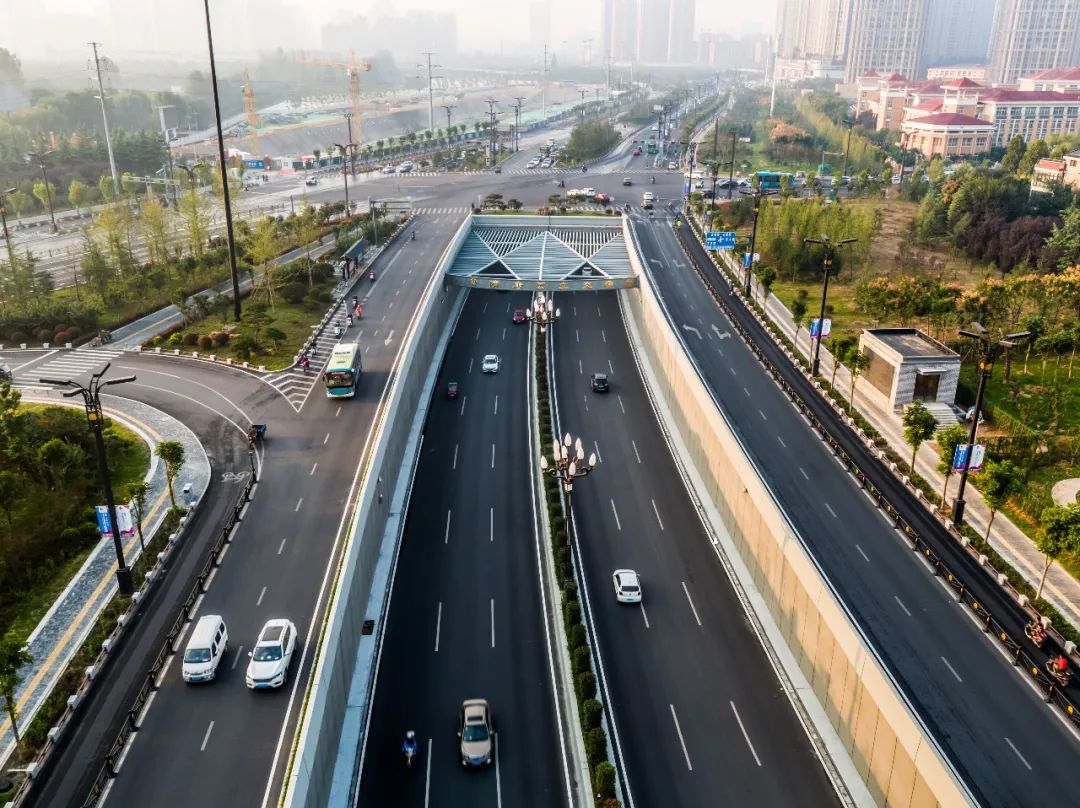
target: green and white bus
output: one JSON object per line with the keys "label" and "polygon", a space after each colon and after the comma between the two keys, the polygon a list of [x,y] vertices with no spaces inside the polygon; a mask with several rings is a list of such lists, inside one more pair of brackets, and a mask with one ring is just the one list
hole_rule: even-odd
{"label": "green and white bus", "polygon": [[358,343],[339,343],[334,349],[324,372],[326,391],[328,397],[353,397],[362,370],[360,349]]}

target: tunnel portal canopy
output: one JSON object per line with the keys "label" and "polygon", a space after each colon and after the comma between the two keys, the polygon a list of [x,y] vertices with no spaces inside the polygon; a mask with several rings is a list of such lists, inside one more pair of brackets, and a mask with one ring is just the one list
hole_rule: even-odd
{"label": "tunnel portal canopy", "polygon": [[464,225],[468,228],[446,271],[447,278],[455,285],[502,290],[544,290],[551,291],[616,290],[637,286],[637,278],[630,261],[622,216],[473,215]]}

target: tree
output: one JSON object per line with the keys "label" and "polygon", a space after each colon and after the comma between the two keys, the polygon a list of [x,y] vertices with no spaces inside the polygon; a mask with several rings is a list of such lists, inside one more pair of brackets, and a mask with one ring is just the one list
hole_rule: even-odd
{"label": "tree", "polygon": [[969,435],[962,425],[956,424],[939,430],[934,435],[939,459],[937,470],[944,475],[944,483],[941,498],[941,508],[944,509],[949,478],[953,472],[953,461],[957,447],[966,443]]}
{"label": "tree", "polygon": [[143,531],[143,519],[146,512],[147,498],[149,494],[149,484],[144,481],[130,483],[127,489],[126,496],[130,503],[136,524],[141,548],[145,551],[145,545]]}
{"label": "tree", "polygon": [[4,511],[9,530],[9,538],[13,537],[13,512],[21,503],[29,488],[29,482],[24,475],[8,470],[0,470],[0,510]]}
{"label": "tree", "polygon": [[21,217],[25,212],[29,211],[33,201],[31,197],[26,192],[18,190],[13,193],[8,195],[8,200],[17,218]]}
{"label": "tree", "polygon": [[854,411],[855,403],[856,382],[864,370],[868,368],[870,361],[869,357],[861,351],[857,344],[853,346],[844,359],[844,363],[848,365],[851,378],[850,394],[849,397],[851,407]]}
{"label": "tree", "polygon": [[1022,158],[1019,162],[1016,173],[1022,176],[1031,176],[1038,161],[1049,156],[1050,152],[1050,148],[1044,140],[1037,140],[1030,143],[1027,147]]}
{"label": "tree", "polygon": [[262,267],[262,276],[263,286],[270,308],[274,311],[273,285],[274,277],[274,261],[282,252],[280,238],[276,221],[268,216],[257,223],[247,245],[247,249],[251,260],[254,265]]}
{"label": "tree", "polygon": [[17,639],[13,634],[9,633],[0,639],[0,695],[4,699],[6,711],[10,720],[12,731],[16,744],[21,744],[17,723],[18,714],[15,691],[21,681],[20,669],[34,660],[21,640]]}
{"label": "tree", "polygon": [[177,509],[174,490],[174,481],[182,469],[185,463],[185,451],[183,445],[174,441],[161,441],[155,449],[155,454],[164,462],[171,504],[173,509]]}
{"label": "tree", "polygon": [[792,303],[790,309],[794,325],[796,329],[795,334],[795,342],[797,345],[799,333],[804,323],[808,308],[807,301],[807,293],[805,289],[800,289]]}
{"label": "tree", "polygon": [[47,187],[44,181],[39,182],[35,182],[33,186],[33,194],[39,201],[43,208],[50,208],[51,204],[50,200],[56,198],[56,188],[54,183],[49,182]]}
{"label": "tree", "polygon": [[142,203],[138,225],[147,254],[148,261],[151,265],[162,266],[168,261],[168,243],[169,229],[165,209],[157,199],[152,199]]}
{"label": "tree", "polygon": [[988,539],[991,527],[997,512],[1006,502],[1008,498],[1022,491],[1026,477],[1026,472],[1011,461],[1007,460],[995,461],[990,459],[981,475],[979,489],[990,508],[991,514],[984,538]]}
{"label": "tree", "polygon": [[830,383],[835,388],[835,380],[837,372],[844,358],[852,349],[856,342],[853,336],[846,334],[833,339],[829,350],[833,360],[833,365]]}
{"label": "tree", "polygon": [[910,464],[910,474],[915,475],[915,469],[914,465],[918,449],[925,441],[932,437],[937,426],[937,420],[921,400],[915,400],[905,408],[902,417],[905,441],[912,447],[912,452]]}
{"label": "tree", "polygon": [[75,208],[77,212],[85,205],[89,198],[90,191],[89,186],[77,179],[73,179],[69,185],[68,192],[68,202]]}
{"label": "tree", "polygon": [[1080,503],[1067,506],[1051,506],[1043,510],[1040,519],[1040,529],[1036,536],[1036,545],[1045,557],[1045,563],[1035,597],[1036,601],[1040,599],[1047,574],[1051,564],[1065,552],[1077,552],[1080,548]]}
{"label": "tree", "polygon": [[82,474],[82,470],[85,466],[87,458],[85,450],[80,446],[58,438],[52,438],[37,448],[37,459],[49,481],[51,490],[63,489],[67,488],[77,476]]}
{"label": "tree", "polygon": [[109,175],[104,175],[100,177],[98,184],[99,190],[103,199],[110,201],[117,196],[117,190],[113,178]]}
{"label": "tree", "polygon": [[1009,173],[1013,173],[1017,171],[1024,156],[1027,147],[1023,137],[1017,133],[1009,142],[1007,150],[1005,155],[1002,159],[1002,168]]}
{"label": "tree", "polygon": [[184,227],[190,252],[197,257],[201,256],[206,246],[209,227],[208,202],[192,185],[186,194],[180,198],[178,207],[180,215],[184,222]]}

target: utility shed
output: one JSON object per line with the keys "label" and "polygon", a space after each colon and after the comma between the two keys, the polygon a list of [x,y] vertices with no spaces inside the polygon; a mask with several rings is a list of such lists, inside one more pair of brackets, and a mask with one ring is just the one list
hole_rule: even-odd
{"label": "utility shed", "polygon": [[860,337],[860,350],[871,360],[863,375],[864,383],[859,391],[871,398],[878,407],[888,412],[898,412],[916,399],[923,401],[930,410],[952,408],[958,384],[961,360],[958,354],[920,330],[912,328],[864,329]]}

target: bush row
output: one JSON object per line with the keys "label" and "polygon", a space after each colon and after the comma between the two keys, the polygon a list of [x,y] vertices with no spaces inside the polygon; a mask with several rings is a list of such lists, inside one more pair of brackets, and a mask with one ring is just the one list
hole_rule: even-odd
{"label": "bush row", "polygon": [[[620,804],[615,797],[616,772],[607,755],[607,737],[602,725],[603,707],[597,697],[597,681],[591,666],[592,661],[587,629],[583,622],[574,570],[566,516],[564,512],[558,480],[549,475],[544,475],[544,491],[549,519],[556,577],[562,593],[562,614],[583,737],[596,803],[601,808],[619,808]],[[536,346],[536,375],[539,429],[543,446],[555,435],[551,414],[550,393],[548,383],[544,334],[538,334]]]}

